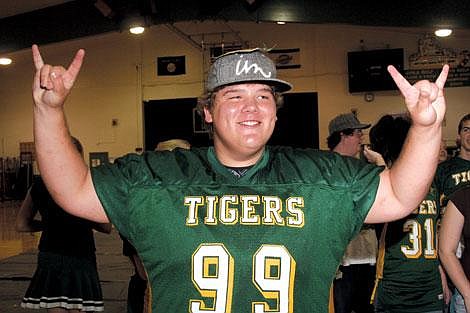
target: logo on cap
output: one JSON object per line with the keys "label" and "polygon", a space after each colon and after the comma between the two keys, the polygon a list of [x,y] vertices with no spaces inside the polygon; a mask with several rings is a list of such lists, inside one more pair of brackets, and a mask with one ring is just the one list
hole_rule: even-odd
{"label": "logo on cap", "polygon": [[216,88],[232,84],[248,82],[261,82],[274,87],[279,92],[289,91],[293,87],[290,83],[276,78],[276,69],[275,65],[270,58],[265,55],[258,47],[257,49],[236,51],[230,52],[219,57],[211,66],[208,75],[206,87],[208,91],[212,91]]}
{"label": "logo on cap", "polygon": [[255,74],[259,73],[266,78],[271,78],[271,72],[265,73],[262,68],[262,67],[255,63],[248,65],[249,60],[245,60],[243,67],[240,70],[240,65],[242,62],[242,60],[238,60],[236,67],[235,74],[238,76],[242,75],[244,71],[245,74],[249,74],[250,70],[253,69],[253,73]]}

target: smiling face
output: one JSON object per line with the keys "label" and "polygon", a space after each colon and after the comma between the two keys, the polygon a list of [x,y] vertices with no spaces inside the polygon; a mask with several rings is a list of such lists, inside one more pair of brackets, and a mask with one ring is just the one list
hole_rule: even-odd
{"label": "smiling face", "polygon": [[466,120],[464,121],[463,121],[461,129],[458,135],[458,139],[460,143],[460,157],[461,157],[467,160],[470,160],[470,120]]}
{"label": "smiling face", "polygon": [[363,133],[361,129],[356,129],[352,130],[351,129],[340,132],[341,137],[340,141],[333,150],[334,151],[342,155],[350,156],[354,157],[360,152],[362,143]]}
{"label": "smiling face", "polygon": [[363,137],[363,133],[361,129],[354,129],[353,133],[350,135],[345,135],[344,139],[350,151],[350,155],[353,156],[357,155],[360,151]]}
{"label": "smiling face", "polygon": [[276,107],[274,95],[271,87],[264,84],[250,83],[227,86],[221,89],[216,93],[213,104],[211,109],[205,108],[205,121],[213,124],[214,136],[214,145],[217,156],[220,162],[225,165],[237,167],[252,165],[260,158],[264,150],[265,145],[271,136],[273,132],[277,118],[276,115]]}

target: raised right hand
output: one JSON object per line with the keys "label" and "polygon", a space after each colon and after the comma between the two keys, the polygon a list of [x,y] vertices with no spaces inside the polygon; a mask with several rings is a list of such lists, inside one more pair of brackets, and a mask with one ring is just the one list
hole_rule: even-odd
{"label": "raised right hand", "polygon": [[33,89],[33,98],[36,105],[44,107],[55,108],[62,107],[64,102],[72,87],[77,77],[81,67],[85,53],[83,49],[78,50],[73,60],[67,69],[61,66],[52,66],[46,63],[45,65],[37,45],[33,45],[32,48],[33,59],[36,71],[33,82],[32,91]]}

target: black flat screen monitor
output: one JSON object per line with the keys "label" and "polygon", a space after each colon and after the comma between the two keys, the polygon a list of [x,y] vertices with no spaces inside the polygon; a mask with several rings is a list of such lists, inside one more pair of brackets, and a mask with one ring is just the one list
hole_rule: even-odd
{"label": "black flat screen monitor", "polygon": [[401,72],[403,71],[404,55],[404,50],[400,48],[398,49],[388,49],[361,51],[348,52],[348,71],[349,93],[362,92],[396,90],[398,89],[387,70],[387,65],[393,65]]}

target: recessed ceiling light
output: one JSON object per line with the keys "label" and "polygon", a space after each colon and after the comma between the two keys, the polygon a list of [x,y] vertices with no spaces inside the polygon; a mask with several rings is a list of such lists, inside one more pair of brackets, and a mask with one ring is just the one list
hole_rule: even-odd
{"label": "recessed ceiling light", "polygon": [[131,13],[126,16],[121,20],[121,24],[120,26],[122,30],[128,30],[130,33],[138,35],[143,33],[145,30],[146,25],[147,27],[147,22],[146,17],[134,12],[135,13]]}
{"label": "recessed ceiling light", "polygon": [[452,30],[448,28],[440,28],[442,29],[438,29],[435,31],[435,35],[439,37],[446,37],[452,34]]}
{"label": "recessed ceiling light", "polygon": [[10,65],[12,63],[12,59],[10,58],[4,57],[0,57],[0,65]]}
{"label": "recessed ceiling light", "polygon": [[279,25],[283,25],[287,23],[283,21],[277,21],[276,23]]}
{"label": "recessed ceiling light", "polygon": [[141,26],[137,26],[129,28],[130,33],[138,35],[138,34],[142,34],[145,30],[145,28]]}

